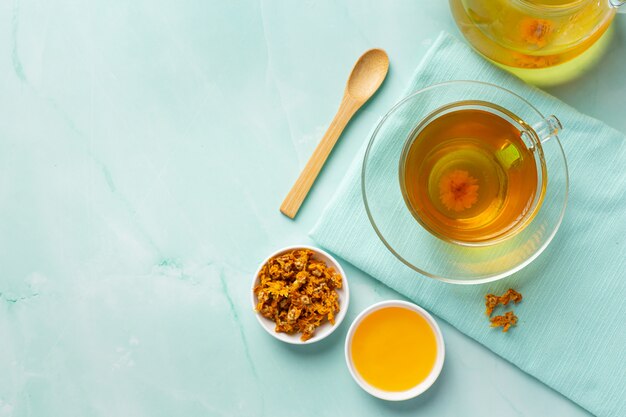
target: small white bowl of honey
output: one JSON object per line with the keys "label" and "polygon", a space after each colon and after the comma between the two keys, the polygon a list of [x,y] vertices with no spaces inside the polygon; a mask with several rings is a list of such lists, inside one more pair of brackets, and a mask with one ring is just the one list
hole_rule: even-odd
{"label": "small white bowl of honey", "polygon": [[359,314],[350,327],[345,341],[345,355],[348,368],[352,376],[359,386],[374,397],[390,401],[399,401],[411,399],[421,394],[433,385],[442,370],[445,356],[445,348],[442,334],[434,318],[426,311],[415,304],[399,300],[391,300],[374,304]]}

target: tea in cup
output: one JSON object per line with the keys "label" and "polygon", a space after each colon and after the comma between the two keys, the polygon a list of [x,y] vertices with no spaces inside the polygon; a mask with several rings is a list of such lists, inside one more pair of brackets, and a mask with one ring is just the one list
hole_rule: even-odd
{"label": "tea in cup", "polygon": [[546,167],[538,134],[520,118],[500,106],[485,101],[464,101],[450,104],[433,112],[417,125],[407,140],[400,161],[400,180],[402,192],[407,206],[416,219],[423,227],[436,236],[449,242],[468,245],[481,245],[494,243],[511,236],[520,231],[530,222],[542,203],[547,181]]}

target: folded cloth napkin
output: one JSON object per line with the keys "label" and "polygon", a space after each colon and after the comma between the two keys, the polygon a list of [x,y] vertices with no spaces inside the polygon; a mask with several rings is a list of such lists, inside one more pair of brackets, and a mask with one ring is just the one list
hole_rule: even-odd
{"label": "folded cloth napkin", "polygon": [[[560,136],[568,161],[570,173],[570,195],[564,221],[555,238],[543,254],[524,269],[510,277],[491,284],[464,286],[449,284],[419,275],[396,259],[379,240],[368,220],[361,195],[360,172],[365,149],[356,157],[347,175],[311,233],[312,238],[321,245],[427,309],[498,354],[598,416],[626,416],[626,136],[599,121],[581,114],[548,94],[528,85],[484,60],[463,43],[445,33],[440,35],[421,63],[404,95],[436,83],[452,80],[479,80],[502,86],[524,97],[544,114],[557,114],[564,127]],[[524,300],[513,308],[519,317],[518,325],[506,333],[490,327],[485,315],[484,296],[487,292],[502,293],[511,286],[523,294]]]}

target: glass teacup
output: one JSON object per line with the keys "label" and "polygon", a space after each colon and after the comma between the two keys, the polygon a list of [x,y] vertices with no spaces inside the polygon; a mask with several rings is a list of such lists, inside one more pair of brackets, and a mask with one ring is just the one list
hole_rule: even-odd
{"label": "glass teacup", "polygon": [[556,116],[550,116],[533,127],[508,110],[494,103],[472,100],[449,103],[427,115],[414,129],[406,140],[399,163],[399,180],[402,193],[408,208],[416,219],[428,231],[441,239],[462,245],[475,246],[494,244],[516,234],[530,223],[540,208],[547,185],[547,172],[541,142],[557,134],[561,127]]}

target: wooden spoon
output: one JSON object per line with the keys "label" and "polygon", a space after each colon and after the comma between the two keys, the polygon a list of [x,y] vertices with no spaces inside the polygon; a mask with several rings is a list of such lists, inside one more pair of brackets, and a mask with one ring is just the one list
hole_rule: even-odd
{"label": "wooden spoon", "polygon": [[389,65],[389,60],[385,51],[381,49],[371,49],[363,54],[355,64],[348,80],[340,106],[328,129],[280,207],[280,211],[290,218],[294,218],[333,148],[342,132],[352,117],[357,111],[377,90],[385,79]]}

